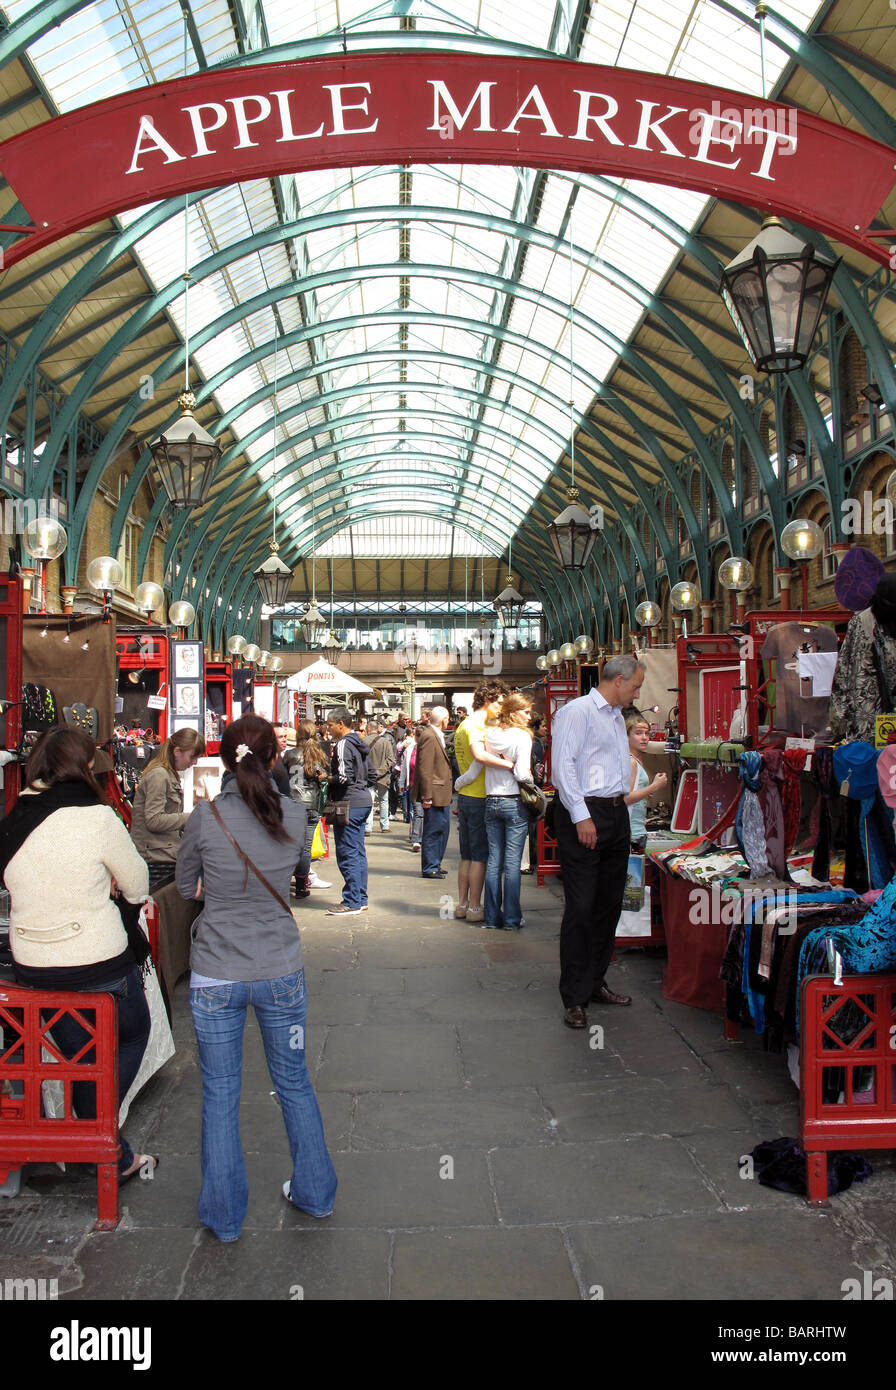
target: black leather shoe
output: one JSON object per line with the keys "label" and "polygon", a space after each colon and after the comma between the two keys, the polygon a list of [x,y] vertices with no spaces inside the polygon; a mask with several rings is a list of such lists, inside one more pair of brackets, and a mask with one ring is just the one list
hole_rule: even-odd
{"label": "black leather shoe", "polygon": [[566,1026],[573,1029],[583,1029],[587,1027],[587,1015],[583,1006],[571,1006],[566,1009],[563,1017],[563,1021]]}
{"label": "black leather shoe", "polygon": [[591,996],[591,1002],[614,1005],[627,1006],[631,1005],[633,997],[616,993],[610,990],[608,986],[604,983],[596,993]]}
{"label": "black leather shoe", "polygon": [[448,871],[440,870],[435,873],[430,874],[426,873],[422,874],[421,876],[428,879],[440,879],[448,877],[447,872]]}

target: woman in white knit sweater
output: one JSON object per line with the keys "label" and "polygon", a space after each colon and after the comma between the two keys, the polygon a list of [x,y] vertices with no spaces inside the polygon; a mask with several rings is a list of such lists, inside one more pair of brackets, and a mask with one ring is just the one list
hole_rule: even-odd
{"label": "woman in white knit sweater", "polygon": [[[35,748],[26,766],[26,787],[9,816],[0,823],[0,874],[10,894],[10,940],[18,984],[38,989],[114,993],[118,999],[119,1100],[125,1096],[138,1072],[150,1031],[150,1019],[142,982],[142,968],[149,946],[138,926],[126,929],[123,913],[109,894],[114,888],[131,904],[137,904],[148,894],[147,868],[92,774],[96,745],[81,729],[66,727],[50,730]],[[66,1057],[74,1056],[88,1038],[86,1032],[68,1015],[53,1027],[54,1040]],[[122,1135],[118,1177],[123,1181],[157,1162],[150,1156],[134,1153]],[[92,1084],[76,1083],[73,1089],[74,1108],[81,1118],[95,1117],[95,1092]]]}

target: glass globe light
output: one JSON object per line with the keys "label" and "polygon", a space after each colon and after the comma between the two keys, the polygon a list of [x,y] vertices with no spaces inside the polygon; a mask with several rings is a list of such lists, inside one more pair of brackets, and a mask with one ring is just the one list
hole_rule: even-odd
{"label": "glass globe light", "polygon": [[590,635],[583,634],[576,637],[574,644],[576,653],[584,657],[591,655],[594,649],[594,642]]}
{"label": "glass globe light", "polygon": [[268,662],[268,669],[275,674],[281,670],[283,666],[283,658],[279,655],[273,655]]}
{"label": "glass globe light", "polygon": [[785,526],[781,535],[781,548],[788,557],[795,560],[810,560],[815,558],[823,551],[824,537],[821,527],[815,522],[807,519],[797,519]]}
{"label": "glass globe light", "polygon": [[246,639],[240,635],[233,635],[228,640],[226,646],[227,651],[230,655],[239,656],[244,655],[248,645]]}
{"label": "glass globe light", "polygon": [[661,612],[658,606],[650,600],[639,603],[635,610],[635,620],[639,627],[652,628],[658,625],[661,620]]}
{"label": "glass globe light", "polygon": [[752,585],[754,577],[753,567],[748,560],[742,557],[730,557],[721,564],[718,571],[718,579],[723,588],[737,592],[745,591]]}
{"label": "glass globe light", "polygon": [[249,644],[245,649],[243,656],[246,661],[251,664],[257,664],[261,655],[261,650],[256,644]]}
{"label": "glass globe light", "polygon": [[698,592],[695,585],[687,581],[681,581],[672,587],[670,594],[670,600],[673,608],[677,611],[684,611],[696,608],[698,603]]}
{"label": "glass globe light", "polygon": [[571,642],[566,642],[560,650],[560,654],[564,662],[574,661],[576,657],[576,646]]}
{"label": "glass globe light", "polygon": [[110,556],[102,556],[94,559],[88,564],[86,574],[88,583],[94,588],[100,591],[108,592],[113,590],[121,584],[124,576],[123,568],[115,558]]}
{"label": "glass globe light", "polygon": [[169,622],[175,626],[185,628],[190,626],[196,618],[196,612],[194,606],[187,601],[180,600],[172,604],[169,609]]}
{"label": "glass globe light", "polygon": [[266,650],[261,650],[258,660],[258,664],[265,670],[271,659],[271,653]]}
{"label": "glass globe light", "polygon": [[535,664],[537,669],[542,672],[548,670],[550,667],[550,663],[546,655],[542,654],[537,657]]}
{"label": "glass globe light", "polygon": [[22,548],[33,559],[51,561],[57,558],[65,551],[67,544],[67,533],[59,521],[51,516],[38,516],[35,520],[29,521],[22,531]]}
{"label": "glass globe light", "polygon": [[549,667],[557,667],[561,662],[561,654],[559,650],[555,649],[551,649],[547,654],[547,660]]}
{"label": "glass globe light", "polygon": [[149,614],[161,607],[164,602],[164,592],[161,586],[151,581],[146,581],[138,586],[135,592],[135,600],[138,610]]}

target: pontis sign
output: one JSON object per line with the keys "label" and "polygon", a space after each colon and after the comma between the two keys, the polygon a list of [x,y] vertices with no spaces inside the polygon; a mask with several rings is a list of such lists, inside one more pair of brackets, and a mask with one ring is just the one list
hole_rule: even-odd
{"label": "pontis sign", "polygon": [[0,169],[34,224],[5,255],[10,265],[34,249],[110,214],[182,193],[246,180],[329,166],[469,162],[565,169],[663,182],[710,193],[806,222],[881,259],[883,254],[865,234],[893,185],[893,153],[885,146],[799,110],[712,87],[649,74],[557,60],[407,51],[222,69],[135,91],[56,118],[0,146]]}

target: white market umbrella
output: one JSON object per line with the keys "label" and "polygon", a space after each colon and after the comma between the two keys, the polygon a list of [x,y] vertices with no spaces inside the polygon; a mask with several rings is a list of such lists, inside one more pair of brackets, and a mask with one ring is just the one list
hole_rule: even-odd
{"label": "white market umbrella", "polygon": [[361,694],[374,694],[373,688],[343,672],[322,658],[288,678],[286,684],[288,689],[304,693],[329,695],[354,693]]}

